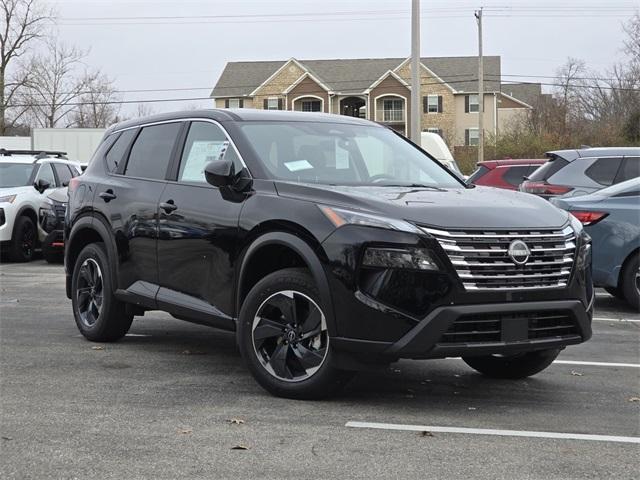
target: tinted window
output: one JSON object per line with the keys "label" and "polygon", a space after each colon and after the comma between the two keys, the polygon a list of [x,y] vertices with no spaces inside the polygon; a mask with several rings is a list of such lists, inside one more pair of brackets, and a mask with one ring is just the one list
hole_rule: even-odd
{"label": "tinted window", "polygon": [[33,164],[13,163],[8,163],[0,162],[0,188],[8,187],[25,186],[29,184],[29,180],[33,171]]}
{"label": "tinted window", "polygon": [[68,186],[69,182],[72,177],[71,172],[67,166],[68,165],[55,163],[54,162],[53,166],[55,170],[58,177],[59,182],[61,186]]}
{"label": "tinted window", "polygon": [[170,159],[172,150],[182,123],[170,123],[147,127],[143,128],[133,145],[124,174],[130,176],[154,179],[164,179]]}
{"label": "tinted window", "polygon": [[119,165],[127,149],[137,130],[135,128],[122,132],[105,157],[107,170],[112,173],[117,171]]}
{"label": "tinted window", "polygon": [[569,163],[565,159],[555,156],[551,158],[544,164],[537,169],[529,176],[529,180],[536,181],[544,181],[548,179],[557,172]]}
{"label": "tinted window", "polygon": [[40,165],[41,166],[37,176],[36,181],[41,179],[50,183],[50,187],[56,187],[56,183],[54,175],[53,170],[50,163],[45,163]]}
{"label": "tinted window", "polygon": [[626,157],[623,161],[622,165],[614,182],[617,183],[628,180],[633,178],[640,177],[640,157]]}
{"label": "tinted window", "polygon": [[473,183],[486,174],[489,170],[486,166],[482,165],[476,169],[476,171],[468,178],[467,182],[469,183]]}
{"label": "tinted window", "polygon": [[620,166],[621,160],[620,158],[602,158],[595,161],[585,172],[585,173],[589,178],[602,185],[612,185]]}
{"label": "tinted window", "polygon": [[209,162],[218,160],[222,151],[226,148],[225,159],[231,160],[234,164],[236,173],[243,168],[237,155],[233,147],[229,145],[228,139],[220,127],[214,124],[207,122],[193,122],[190,127],[183,151],[178,176],[178,181],[193,182],[205,182],[204,171],[204,166]]}
{"label": "tinted window", "polygon": [[524,181],[524,177],[525,177],[529,170],[529,166],[513,166],[507,168],[505,173],[503,175],[503,179],[508,183],[513,186],[517,186]]}

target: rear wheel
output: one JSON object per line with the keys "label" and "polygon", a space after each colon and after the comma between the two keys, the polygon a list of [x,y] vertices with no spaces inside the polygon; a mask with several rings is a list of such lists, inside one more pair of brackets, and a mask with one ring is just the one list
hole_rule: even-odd
{"label": "rear wheel", "polygon": [[36,242],[36,228],[32,220],[26,216],[17,217],[14,228],[13,235],[9,249],[9,255],[11,261],[18,262],[28,262],[33,259]]}
{"label": "rear wheel", "polygon": [[632,258],[625,263],[621,276],[621,283],[620,288],[627,302],[636,310],[640,311],[640,257],[637,251]]}
{"label": "rear wheel", "polygon": [[496,355],[465,357],[462,358],[468,365],[484,375],[494,378],[515,379],[519,379],[534,375],[548,367],[556,358],[560,352],[560,349],[550,349],[511,355]]}
{"label": "rear wheel", "polygon": [[238,331],[238,345],[249,370],[260,385],[274,395],[290,398],[309,399],[325,397],[340,389],[350,378],[352,374],[333,367],[330,339],[325,316],[316,287],[311,276],[303,269],[285,269],[270,274],[256,284],[248,294],[241,308]]}
{"label": "rear wheel", "polygon": [[105,342],[114,341],[123,337],[129,329],[134,316],[126,312],[125,304],[115,298],[113,292],[108,260],[101,243],[95,243],[86,246],[77,257],[72,274],[72,305],[76,324],[83,336],[90,340]]}

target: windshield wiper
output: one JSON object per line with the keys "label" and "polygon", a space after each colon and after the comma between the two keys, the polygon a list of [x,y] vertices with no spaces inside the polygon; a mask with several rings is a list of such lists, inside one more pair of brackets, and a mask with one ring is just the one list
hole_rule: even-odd
{"label": "windshield wiper", "polygon": [[435,190],[440,191],[446,191],[446,190],[440,187],[432,185],[417,183],[406,183],[402,184],[378,184],[377,186],[392,187],[396,187],[419,188],[426,188]]}

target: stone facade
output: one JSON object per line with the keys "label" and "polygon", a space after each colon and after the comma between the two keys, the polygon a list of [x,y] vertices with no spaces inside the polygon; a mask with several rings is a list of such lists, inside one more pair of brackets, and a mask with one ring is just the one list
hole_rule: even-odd
{"label": "stone facade", "polygon": [[285,106],[286,104],[286,98],[284,91],[297,81],[300,77],[306,73],[295,61],[289,61],[284,66],[277,74],[266,83],[258,89],[253,97],[253,104],[255,109],[263,109],[265,99],[274,98],[280,98]]}

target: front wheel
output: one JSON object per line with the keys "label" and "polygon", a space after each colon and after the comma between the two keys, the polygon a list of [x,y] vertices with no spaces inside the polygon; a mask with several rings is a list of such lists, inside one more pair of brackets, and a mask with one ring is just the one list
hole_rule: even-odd
{"label": "front wheel", "polygon": [[627,302],[636,310],[640,311],[640,257],[637,252],[636,252],[632,258],[626,262],[621,275],[621,290]]}
{"label": "front wheel", "polygon": [[512,379],[519,379],[531,376],[536,374],[548,367],[556,358],[560,352],[560,349],[550,349],[511,355],[494,355],[482,356],[462,357],[463,361],[479,372],[489,377],[495,378]]}
{"label": "front wheel", "polygon": [[26,216],[22,216],[17,219],[14,227],[13,236],[9,250],[9,256],[12,261],[17,262],[28,262],[32,260],[34,255],[34,251],[36,244],[37,230],[32,220]]}
{"label": "front wheel", "polygon": [[242,356],[250,371],[258,383],[273,395],[297,399],[315,399],[327,396],[341,388],[352,375],[334,367],[326,319],[317,289],[311,276],[304,269],[285,269],[273,273],[260,280],[250,291],[241,308],[238,329],[238,343]]}

